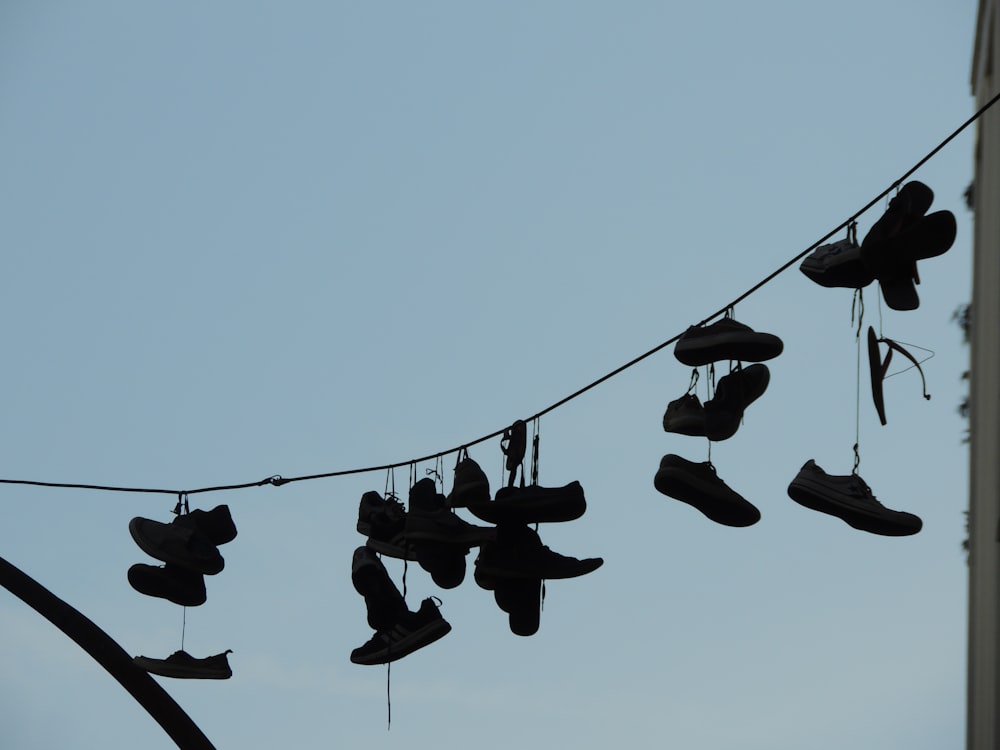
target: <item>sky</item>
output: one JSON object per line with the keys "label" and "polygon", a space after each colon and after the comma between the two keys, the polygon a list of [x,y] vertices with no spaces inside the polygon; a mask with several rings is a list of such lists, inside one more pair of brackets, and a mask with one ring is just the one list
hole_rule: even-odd
{"label": "sky", "polygon": [[[970,74],[976,3],[921,0],[504,3],[8,2],[0,4],[0,309],[4,346],[0,479],[185,490],[378,466],[452,450],[540,411],[712,314],[855,214],[973,114]],[[707,461],[707,441],[662,431],[663,409],[687,390],[690,374],[667,347],[540,419],[539,483],[582,483],[589,507],[580,520],[540,527],[542,542],[564,555],[604,558],[604,567],[582,578],[549,582],[538,634],[516,637],[490,595],[472,580],[445,591],[415,564],[406,573],[408,606],[435,595],[452,632],[391,666],[391,727],[387,727],[387,669],[350,664],[349,653],[373,635],[349,576],[361,494],[386,489],[387,471],[190,496],[192,508],[229,504],[238,532],[202,606],[188,609],[134,592],[125,579],[130,564],[152,563],[127,533],[133,516],[169,522],[175,496],[1,484],[0,555],[94,621],[131,654],[164,658],[181,647],[199,658],[232,648],[230,681],[159,680],[218,748],[538,746],[811,750],[960,747],[964,741],[967,569],[962,548],[968,481],[961,402],[969,353],[951,314],[971,296],[971,217],[962,197],[972,178],[974,129],[967,130],[913,175],[935,191],[933,210],[953,210],[959,233],[949,253],[920,263],[919,309],[892,311],[867,287],[863,325],[934,354],[923,366],[932,400],[922,399],[918,374],[899,365],[885,384],[888,425],[879,425],[854,333],[851,290],[819,288],[792,267],[735,307],[736,319],[784,340],[767,392],[748,409],[738,433],[710,450],[719,477],[762,511],[751,528],[724,528],[652,487],[661,455]],[[172,748],[173,741],[96,662],[19,599],[0,589],[0,743],[4,748]],[[905,539],[872,536],[790,501],[786,486],[810,457],[831,474],[850,473],[858,433],[861,475],[884,506],[920,515],[923,531]],[[496,490],[504,480],[498,439],[470,448]],[[881,214],[885,200],[859,218],[859,238]],[[447,490],[456,454],[442,455]],[[402,564],[388,559],[389,574],[401,586]],[[409,470],[394,473],[405,498]]]}

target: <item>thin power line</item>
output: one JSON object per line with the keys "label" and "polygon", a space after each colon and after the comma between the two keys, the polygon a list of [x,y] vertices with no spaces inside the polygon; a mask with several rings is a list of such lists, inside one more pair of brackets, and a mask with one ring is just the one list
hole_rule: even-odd
{"label": "thin power line", "polygon": [[[9,484],[122,492],[184,495],[244,489],[268,485],[279,486],[289,483],[314,480],[402,468],[438,458],[501,436],[507,428],[502,428],[488,434],[450,449],[403,461],[359,468],[292,477],[273,475],[259,481],[207,487],[189,490],[176,490],[157,488],[141,488],[71,483],[0,479],[0,484]],[[701,326],[721,315],[756,292],[836,234],[844,229],[896,189],[907,179],[1000,100],[999,92],[948,136],[886,188],[861,208],[814,243],[779,267],[723,307],[702,319],[696,325]],[[681,332],[524,420],[530,422],[553,411],[639,363],[677,341],[682,336]]]}

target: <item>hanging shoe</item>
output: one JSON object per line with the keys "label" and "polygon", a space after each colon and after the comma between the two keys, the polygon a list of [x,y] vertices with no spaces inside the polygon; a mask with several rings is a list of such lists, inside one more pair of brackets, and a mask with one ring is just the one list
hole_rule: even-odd
{"label": "hanging shoe", "polygon": [[433,541],[422,541],[414,544],[414,554],[421,568],[430,574],[435,584],[444,589],[456,588],[464,581],[466,573],[466,558],[470,550],[467,546]]}
{"label": "hanging shoe", "polygon": [[408,612],[390,629],[377,631],[371,639],[363,645],[353,650],[350,657],[351,662],[360,665],[375,665],[389,663],[400,659],[441,638],[451,630],[450,624],[444,620],[431,597],[422,601],[418,612]]}
{"label": "hanging shoe", "polygon": [[134,564],[127,570],[127,579],[132,588],[145,595],[166,599],[181,606],[199,606],[205,603],[207,596],[203,574],[174,565],[155,566],[144,564]]}
{"label": "hanging shoe", "polygon": [[939,211],[923,217],[887,242],[864,249],[862,257],[878,279],[886,303],[894,310],[912,310],[919,308],[919,297],[915,288],[917,261],[941,255],[953,245],[957,230],[955,217],[951,211]]}
{"label": "hanging shoe", "polygon": [[233,675],[226,656],[233,651],[229,650],[217,655],[199,659],[191,656],[183,650],[179,650],[165,659],[158,659],[141,656],[133,657],[133,663],[140,668],[150,673],[165,677],[189,679],[228,679]]}
{"label": "hanging shoe", "polygon": [[515,579],[540,579],[551,580],[578,577],[594,571],[603,565],[603,558],[577,559],[554,552],[542,543],[537,533],[525,525],[510,524],[499,527],[496,541],[482,546],[475,563],[478,583],[480,576],[495,587],[499,585],[498,580]]}
{"label": "hanging shoe", "polygon": [[911,181],[902,186],[897,195],[892,198],[886,211],[873,225],[863,240],[861,246],[863,251],[871,252],[872,249],[890,242],[904,230],[918,222],[926,213],[933,201],[934,195],[932,190],[926,185],[918,181]]}
{"label": "hanging shoe", "polygon": [[378,492],[370,491],[363,494],[359,506],[357,531],[368,538],[367,546],[383,555],[399,559],[414,560],[415,556],[405,537],[406,511],[401,503],[393,498],[383,499]]}
{"label": "hanging shoe", "polygon": [[557,488],[547,488],[536,485],[504,487],[498,490],[494,501],[469,506],[469,511],[479,519],[493,524],[525,524],[572,521],[585,514],[586,504],[583,488],[577,480]]}
{"label": "hanging shoe", "polygon": [[129,531],[135,542],[144,552],[157,560],[206,575],[215,575],[224,569],[224,561],[216,546],[205,533],[198,528],[196,524],[163,523],[149,519],[137,517],[129,522]]}
{"label": "hanging shoe", "polygon": [[371,549],[366,546],[361,546],[355,550],[352,559],[352,582],[356,591],[364,597],[367,609],[367,620],[370,627],[374,630],[390,629],[407,611],[406,603],[381,561]]}
{"label": "hanging shoe", "polygon": [[697,395],[690,393],[668,403],[662,422],[664,431],[691,436],[705,437],[705,410]]}
{"label": "hanging shoe", "polygon": [[434,479],[424,478],[414,484],[409,493],[409,506],[405,522],[405,536],[407,541],[419,545],[424,542],[437,542],[467,548],[476,546],[495,537],[495,529],[476,526],[463,520],[448,508],[445,497],[437,491]]}
{"label": "hanging shoe", "polygon": [[718,383],[713,398],[704,404],[705,423],[704,435],[710,440],[719,441],[727,439],[735,434],[743,418],[745,409],[764,393],[769,383],[770,374],[766,364],[752,364],[744,368],[741,368],[721,378]]}
{"label": "hanging shoe", "polygon": [[758,509],[729,487],[718,477],[714,467],[710,462],[698,463],[692,462],[673,454],[664,455],[654,479],[654,487],[663,494],[691,505],[715,522],[732,527],[745,527],[757,523],[761,517]]}
{"label": "hanging shoe", "polygon": [[494,597],[498,607],[508,615],[508,622],[511,632],[518,636],[527,637],[535,634],[540,627],[542,579],[506,579],[498,582],[494,590]]}
{"label": "hanging shoe", "polygon": [[862,259],[860,246],[848,238],[833,243],[819,246],[800,263],[800,271],[811,280],[822,286],[830,288],[838,287],[854,289],[866,287],[874,281],[875,275],[865,264]]}
{"label": "hanging shoe", "polygon": [[186,526],[195,528],[204,533],[214,545],[221,545],[231,542],[238,534],[228,505],[220,505],[210,511],[196,509],[175,518],[173,523],[180,526]]}
{"label": "hanging shoe", "polygon": [[[884,401],[883,383],[889,368],[892,359],[893,351],[897,351],[910,360],[917,370],[921,377],[923,389],[923,395],[926,400],[931,399],[926,389],[926,381],[920,363],[913,355],[897,342],[890,339],[877,337],[873,328],[869,326],[867,334],[868,353],[873,401],[882,426],[887,425]],[[879,347],[880,342],[886,343],[889,347],[885,360],[881,359]]]}
{"label": "hanging shoe", "polygon": [[447,505],[453,508],[458,507],[464,507],[470,504],[489,501],[491,496],[488,478],[479,465],[470,458],[466,457],[456,465],[454,472],[454,483],[451,491],[447,496]]}
{"label": "hanging shoe", "polygon": [[871,533],[886,536],[906,536],[918,533],[922,527],[922,520],[917,516],[906,512],[890,510],[877,501],[868,485],[856,474],[837,476],[827,474],[810,459],[803,466],[788,488],[788,494],[795,502],[808,508],[840,518],[854,528]]}
{"label": "hanging shoe", "polygon": [[723,318],[713,323],[703,327],[690,326],[677,342],[674,351],[675,357],[683,364],[694,367],[727,360],[757,362],[768,360],[778,356],[783,351],[783,341],[773,334],[756,332],[751,328],[730,318]]}

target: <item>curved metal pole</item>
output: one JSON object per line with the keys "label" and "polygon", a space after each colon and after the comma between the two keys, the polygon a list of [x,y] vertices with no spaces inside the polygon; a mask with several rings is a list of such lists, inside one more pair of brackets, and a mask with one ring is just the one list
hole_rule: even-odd
{"label": "curved metal pole", "polygon": [[129,655],[106,633],[90,620],[0,556],[0,584],[48,620],[81,647],[121,684],[164,730],[182,750],[215,750],[213,745],[188,715],[148,673],[135,665]]}

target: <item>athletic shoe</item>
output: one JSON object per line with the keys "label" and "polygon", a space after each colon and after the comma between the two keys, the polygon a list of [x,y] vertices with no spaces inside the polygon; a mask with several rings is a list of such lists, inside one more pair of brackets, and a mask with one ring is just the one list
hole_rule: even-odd
{"label": "athletic shoe", "polygon": [[542,590],[542,579],[505,579],[498,582],[494,590],[494,597],[499,608],[508,614],[508,622],[511,632],[518,636],[527,637],[536,633],[540,625]]}
{"label": "athletic shoe", "polygon": [[196,509],[186,514],[180,515],[174,519],[173,523],[182,526],[192,526],[203,532],[215,545],[221,545],[232,541],[238,534],[229,507],[225,505],[220,505],[210,511]]}
{"label": "athletic shoe", "polygon": [[390,629],[377,631],[371,639],[363,645],[353,650],[350,657],[352,663],[363,665],[385,664],[402,658],[446,635],[451,629],[450,624],[445,621],[431,598],[426,598],[417,612],[408,612]]}
{"label": "athletic shoe", "polygon": [[464,581],[466,573],[466,557],[470,550],[467,546],[433,541],[421,541],[414,545],[414,554],[421,568],[430,574],[435,584],[444,589],[451,589],[457,587]]}
{"label": "athletic shoe", "polygon": [[758,362],[771,359],[779,355],[783,349],[783,341],[773,334],[756,332],[749,327],[730,318],[722,318],[716,322],[702,327],[690,326],[675,345],[674,355],[683,364],[695,367],[718,361],[731,360]]}
{"label": "athletic shoe", "polygon": [[713,441],[719,441],[727,439],[735,434],[742,420],[745,409],[765,392],[769,382],[769,369],[764,364],[752,364],[744,368],[741,368],[721,378],[718,383],[713,398],[704,404],[705,422],[704,435]]}
{"label": "athletic shoe", "polygon": [[203,574],[174,565],[157,566],[142,564],[134,564],[127,570],[127,578],[131,586],[138,592],[146,595],[165,599],[182,606],[199,606],[205,603],[207,597]]}
{"label": "athletic shoe", "polygon": [[761,519],[759,510],[730,488],[718,477],[714,467],[710,462],[694,463],[673,454],[664,455],[654,479],[654,486],[660,492],[670,497],[692,505],[713,521],[727,526],[742,527],[753,525]]}
{"label": "athletic shoe", "polygon": [[917,271],[917,261],[943,254],[952,246],[957,232],[955,217],[950,211],[939,211],[923,217],[916,223],[885,243],[863,250],[863,257],[874,271],[887,304],[894,310],[912,310],[919,307],[919,298],[914,283],[919,283]]}
{"label": "athletic shoe", "polygon": [[227,650],[220,654],[200,659],[193,657],[181,649],[165,659],[158,659],[141,656],[134,657],[133,662],[136,666],[150,673],[166,677],[190,679],[228,679],[233,675],[226,656],[233,651]]}
{"label": "athletic shoe", "polygon": [[540,579],[548,580],[578,577],[594,571],[603,564],[603,558],[588,558],[583,560],[558,554],[542,544],[538,534],[527,525],[511,525],[499,526],[496,541],[482,546],[476,561],[477,582],[484,581],[492,584],[496,588],[501,580],[512,579]]}
{"label": "athletic shoe", "polygon": [[451,507],[463,507],[470,504],[489,501],[491,496],[488,478],[479,465],[470,458],[466,457],[456,465],[454,472],[454,481],[452,490],[447,497],[447,504]]}
{"label": "athletic shoe", "polygon": [[414,560],[415,556],[405,537],[406,511],[401,503],[393,498],[383,499],[379,492],[371,491],[363,494],[359,506],[357,529],[359,533],[368,537],[367,546],[383,555],[399,559]]}
{"label": "athletic shoe", "polygon": [[854,528],[875,534],[887,536],[906,536],[918,533],[922,527],[922,520],[917,516],[909,513],[887,509],[877,501],[868,485],[856,474],[837,476],[827,474],[810,459],[803,466],[788,488],[788,494],[794,501],[805,507],[840,518]]}
{"label": "athletic shoe", "polygon": [[570,521],[581,517],[587,508],[583,488],[577,480],[557,488],[545,488],[537,485],[505,487],[498,490],[494,501],[469,505],[469,511],[479,519],[493,524],[523,524]]}
{"label": "athletic shoe", "polygon": [[382,562],[368,546],[361,546],[355,550],[352,560],[352,582],[356,591],[365,598],[369,626],[376,630],[391,628],[407,611],[405,601],[390,577]]}
{"label": "athletic shoe", "polygon": [[223,571],[224,561],[216,546],[205,533],[198,528],[196,524],[163,523],[145,518],[136,517],[129,522],[129,531],[135,542],[145,553],[158,560],[189,570],[207,575],[213,575]]}
{"label": "athletic shoe", "polygon": [[828,288],[839,287],[855,289],[866,287],[874,281],[875,275],[865,264],[862,259],[860,246],[847,238],[833,243],[819,246],[800,263],[800,271],[815,283]]}
{"label": "athletic shoe", "polygon": [[436,542],[469,548],[495,538],[495,529],[473,525],[460,518],[448,508],[444,495],[437,492],[434,480],[430,478],[424,478],[414,484],[409,493],[409,508],[406,515],[404,532],[407,541],[418,545],[424,542]]}
{"label": "athletic shoe", "polygon": [[668,403],[662,422],[664,431],[691,436],[705,437],[705,410],[697,395],[693,394],[687,394]]}
{"label": "athletic shoe", "polygon": [[[872,250],[892,240],[903,231],[917,223],[926,213],[933,201],[933,191],[926,185],[918,181],[911,181],[903,186],[891,200],[885,214],[874,223],[862,242],[862,258],[871,254]],[[867,258],[866,265],[873,266]]]}

